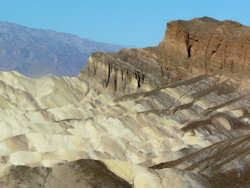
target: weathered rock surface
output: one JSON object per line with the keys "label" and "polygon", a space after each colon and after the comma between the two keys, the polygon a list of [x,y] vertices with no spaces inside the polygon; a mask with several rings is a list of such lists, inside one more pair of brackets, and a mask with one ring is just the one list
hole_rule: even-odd
{"label": "weathered rock surface", "polygon": [[161,63],[161,57],[159,54],[159,49],[155,48],[146,48],[144,49],[123,49],[117,53],[104,53],[100,52],[92,54],[85,68],[79,73],[78,78],[81,80],[91,80],[90,83],[99,84],[99,86],[105,88],[109,88],[109,92],[115,95],[122,95],[135,92],[148,90],[159,87],[165,84],[179,80],[188,76],[190,74],[185,71],[183,67],[175,65],[171,65],[167,66],[163,63]]}
{"label": "weathered rock surface", "polygon": [[[160,67],[154,58],[150,58],[151,54],[142,49],[137,49],[131,50],[124,49],[117,53],[100,53],[102,52],[95,53],[90,57],[88,63],[78,76],[81,80],[88,79],[92,79],[96,85],[96,83],[100,83],[103,88],[108,88],[115,93],[129,93],[133,92],[137,90],[144,90],[148,87],[160,85],[167,81],[167,78],[158,79],[161,77],[161,65]],[[142,54],[138,53],[141,50]],[[142,53],[145,51],[146,55]]]}
{"label": "weathered rock surface", "polygon": [[160,48],[164,49],[167,55],[179,61],[183,61],[194,64],[199,67],[209,70],[224,70],[233,73],[249,73],[250,69],[250,28],[233,21],[220,21],[207,17],[197,18],[190,21],[177,20],[168,23],[166,33],[164,39],[160,44]]}
{"label": "weathered rock surface", "polygon": [[250,28],[233,21],[220,21],[206,17],[201,18],[196,18],[190,21],[183,21],[181,20],[169,22],[167,26],[166,34],[162,42],[156,47],[152,47],[141,49],[123,49],[117,53],[93,53],[85,69],[83,69],[77,77],[84,79],[90,78],[99,82],[104,88],[108,87],[117,93],[132,93],[136,88],[140,90],[147,90],[158,87],[168,83],[186,78],[201,73],[216,73],[220,72],[225,75],[231,76],[241,79],[249,78],[250,64]]}
{"label": "weathered rock surface", "polygon": [[115,187],[156,188],[175,187],[180,188],[213,187],[250,187],[250,101],[248,80],[244,79],[244,88],[241,81],[229,77],[225,74],[203,74],[197,71],[191,72],[184,64],[173,62],[164,65],[165,54],[163,49],[157,47],[143,49],[123,50],[118,53],[96,53],[91,56],[85,69],[80,72],[78,78],[48,76],[37,79],[31,79],[16,72],[0,73],[0,124],[1,128],[0,139],[0,184],[2,188],[27,187]]}

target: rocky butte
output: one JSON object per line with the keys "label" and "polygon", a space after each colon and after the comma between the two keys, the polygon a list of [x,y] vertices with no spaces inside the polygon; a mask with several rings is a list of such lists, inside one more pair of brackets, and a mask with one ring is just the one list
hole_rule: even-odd
{"label": "rocky butte", "polygon": [[92,54],[86,66],[79,74],[77,78],[69,77],[44,76],[38,79],[32,79],[15,72],[0,72],[0,123],[1,127],[0,140],[0,188],[27,188],[72,188],[105,188],[133,188],[185,188],[210,187],[214,188],[229,187],[246,188],[250,186],[250,114],[249,77],[250,67],[249,46],[250,28],[232,21],[218,21],[211,18],[204,17],[186,21],[173,21],[168,23],[165,37],[159,46],[140,49],[124,49],[116,53],[103,53],[99,52]]}
{"label": "rocky butte", "polygon": [[224,70],[233,73],[249,73],[250,69],[250,28],[242,25],[239,23],[231,21],[224,21],[222,22],[208,17],[204,17],[199,19],[194,19],[188,22],[179,20],[180,21],[173,21],[167,24],[167,29],[165,37],[158,47],[164,49],[165,53],[178,59],[178,60],[195,63],[211,72],[213,70]]}

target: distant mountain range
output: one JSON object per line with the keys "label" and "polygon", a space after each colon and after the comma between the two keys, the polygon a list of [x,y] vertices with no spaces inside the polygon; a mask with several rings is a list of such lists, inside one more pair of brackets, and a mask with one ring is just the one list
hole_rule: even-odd
{"label": "distant mountain range", "polygon": [[94,52],[98,51],[109,52],[118,51],[121,47],[121,46],[110,44],[97,42],[89,39],[81,38],[75,35],[50,30],[34,29],[19,25],[7,22],[0,22],[0,71],[10,71],[14,70],[31,77],[38,77],[50,73],[59,76],[76,76],[80,70],[84,67],[85,63],[90,55]]}

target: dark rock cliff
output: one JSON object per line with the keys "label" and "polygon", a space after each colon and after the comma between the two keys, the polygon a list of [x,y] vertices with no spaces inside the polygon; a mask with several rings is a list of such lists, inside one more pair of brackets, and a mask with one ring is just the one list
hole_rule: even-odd
{"label": "dark rock cliff", "polygon": [[191,62],[191,63],[208,71],[217,70],[223,70],[235,73],[243,72],[247,74],[250,70],[250,28],[239,23],[227,20],[225,21],[220,21],[207,17],[197,18],[188,21],[179,20],[175,21],[172,21],[167,24],[167,28],[165,36],[163,40],[159,45],[165,52],[168,55],[175,58],[180,61]]}

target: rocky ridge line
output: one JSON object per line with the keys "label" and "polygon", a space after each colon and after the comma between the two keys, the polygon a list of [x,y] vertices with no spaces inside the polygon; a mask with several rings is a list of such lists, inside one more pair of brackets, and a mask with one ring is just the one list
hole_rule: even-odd
{"label": "rocky ridge line", "polygon": [[[0,108],[3,115],[1,120],[2,132],[0,139],[1,162],[0,171],[0,185],[4,188],[13,188],[23,182],[22,186],[31,187],[35,185],[49,188],[53,185],[59,185],[64,188],[82,186],[91,187],[111,185],[113,181],[120,187],[146,188],[185,187],[250,187],[249,170],[250,99],[248,90],[240,87],[242,83],[224,72],[210,72],[199,67],[193,67],[182,61],[171,61],[162,47],[152,47],[154,48],[123,50],[117,53],[96,53],[92,55],[85,69],[81,71],[77,78],[59,77],[54,76],[33,80],[14,72],[0,74]],[[79,168],[80,164],[84,164],[85,160],[91,165],[84,170],[96,169],[89,175]],[[63,185],[57,179],[62,177],[61,172],[68,175]],[[104,182],[99,176],[99,171],[109,174]],[[32,181],[24,181],[21,176],[16,175],[26,171],[24,178]]]}

